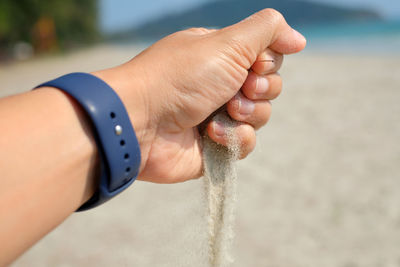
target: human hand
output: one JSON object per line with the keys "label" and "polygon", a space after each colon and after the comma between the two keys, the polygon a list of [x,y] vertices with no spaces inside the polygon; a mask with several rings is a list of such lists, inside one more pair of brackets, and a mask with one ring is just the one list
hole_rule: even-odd
{"label": "human hand", "polygon": [[[240,145],[242,158],[251,152],[255,145],[255,130],[267,123],[271,110],[270,101],[278,96],[281,90],[282,82],[277,72],[281,65],[283,58],[282,54],[299,53],[305,46],[306,42],[304,37],[287,25],[282,15],[273,9],[265,9],[234,25],[218,30],[210,30],[202,28],[194,28],[172,34],[159,41],[128,62],[120,66],[93,73],[112,86],[120,96],[126,106],[137,135],[141,147],[142,161],[138,179],[161,183],[171,183],[183,181],[201,176],[202,170],[202,159],[201,140],[198,125],[225,103],[228,114],[239,123],[235,129]],[[211,139],[220,144],[227,145],[227,139],[222,126],[211,120],[205,129]],[[261,62],[266,59],[273,59],[275,62]]]}

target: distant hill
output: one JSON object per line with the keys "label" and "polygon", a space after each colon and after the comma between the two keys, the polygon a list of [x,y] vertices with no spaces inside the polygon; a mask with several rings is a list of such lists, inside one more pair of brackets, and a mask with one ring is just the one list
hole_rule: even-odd
{"label": "distant hill", "polygon": [[145,24],[135,29],[118,34],[113,37],[126,37],[130,38],[139,37],[142,39],[153,39],[189,27],[223,27],[237,22],[251,14],[266,7],[274,8],[281,12],[285,17],[289,24],[295,27],[311,24],[350,21],[373,20],[377,20],[381,19],[380,15],[376,12],[366,9],[352,9],[340,7],[332,5],[296,0],[218,0],[220,1],[209,2],[199,7],[177,14],[169,15]]}

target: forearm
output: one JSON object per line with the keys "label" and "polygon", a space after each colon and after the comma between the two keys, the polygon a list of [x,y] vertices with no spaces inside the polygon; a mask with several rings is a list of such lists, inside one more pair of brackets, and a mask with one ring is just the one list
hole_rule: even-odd
{"label": "forearm", "polygon": [[0,100],[0,128],[2,132],[0,139],[0,219],[2,223],[0,230],[0,266],[7,264],[59,224],[73,212],[93,194],[95,187],[95,173],[97,169],[97,150],[90,129],[85,116],[77,104],[71,98],[61,91],[53,88],[44,88],[30,92],[6,98]]}

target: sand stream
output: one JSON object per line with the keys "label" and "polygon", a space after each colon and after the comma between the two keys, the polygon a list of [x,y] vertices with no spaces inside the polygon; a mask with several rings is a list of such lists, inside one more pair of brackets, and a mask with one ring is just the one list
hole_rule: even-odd
{"label": "sand stream", "polygon": [[214,142],[206,135],[203,140],[204,174],[205,188],[207,200],[208,239],[208,246],[209,262],[211,267],[227,266],[234,261],[230,254],[230,249],[233,238],[233,232],[234,216],[236,197],[236,185],[237,175],[234,164],[235,161],[238,157],[239,148],[237,139],[234,133],[235,122],[230,119],[225,113],[221,112],[214,116],[213,120],[223,123],[227,132],[228,138],[228,148]]}

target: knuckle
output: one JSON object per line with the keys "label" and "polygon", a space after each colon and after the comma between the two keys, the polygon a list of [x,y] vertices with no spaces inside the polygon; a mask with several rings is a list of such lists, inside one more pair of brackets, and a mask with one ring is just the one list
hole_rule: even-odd
{"label": "knuckle", "polygon": [[267,8],[260,11],[259,14],[263,19],[268,18],[273,24],[277,24],[283,20],[283,16],[280,12],[275,9],[271,8]]}
{"label": "knuckle", "polygon": [[271,107],[269,102],[267,102],[267,103],[261,112],[259,113],[256,125],[257,126],[256,129],[258,129],[263,126],[269,121],[271,113]]}
{"label": "knuckle", "polygon": [[207,28],[203,27],[199,27],[196,29],[200,32],[204,33],[208,33],[209,31]]}
{"label": "knuckle", "polygon": [[275,81],[276,85],[275,83],[275,91],[274,89],[271,95],[270,100],[277,98],[281,93],[282,91],[282,78],[281,80],[280,78]]}
{"label": "knuckle", "polygon": [[255,135],[254,128],[249,125],[246,128],[246,130],[242,132],[241,143],[243,149],[246,150],[252,151],[255,145]]}
{"label": "knuckle", "polygon": [[270,117],[270,112],[266,112],[265,114],[264,112],[264,115],[261,120],[260,126],[264,126],[269,121]]}
{"label": "knuckle", "polygon": [[192,33],[200,33],[204,34],[209,32],[210,31],[206,28],[202,27],[192,27],[190,28],[189,28],[185,30],[184,31]]}
{"label": "knuckle", "polygon": [[186,30],[189,31],[194,32],[198,30],[200,28],[195,27],[191,27]]}
{"label": "knuckle", "polygon": [[254,150],[256,143],[256,139],[255,134],[253,129],[252,133],[248,132],[247,134],[242,137],[241,144],[241,153],[240,158],[242,159],[246,157],[248,155]]}

